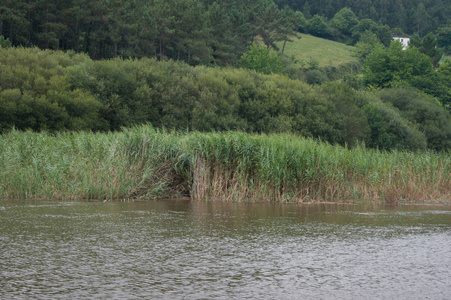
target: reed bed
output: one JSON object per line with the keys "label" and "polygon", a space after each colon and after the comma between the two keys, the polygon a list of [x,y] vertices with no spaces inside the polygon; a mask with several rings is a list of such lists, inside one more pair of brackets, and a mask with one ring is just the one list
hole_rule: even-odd
{"label": "reed bed", "polygon": [[185,133],[154,129],[149,124],[126,129],[113,133],[67,132],[56,134],[12,131],[0,137],[0,197],[14,199],[91,199],[102,200],[167,197],[190,197],[197,200],[358,203],[367,202],[390,203],[451,203],[451,152],[428,152],[380,151],[359,146],[351,149],[300,137],[290,134],[254,135],[238,132],[214,133]]}

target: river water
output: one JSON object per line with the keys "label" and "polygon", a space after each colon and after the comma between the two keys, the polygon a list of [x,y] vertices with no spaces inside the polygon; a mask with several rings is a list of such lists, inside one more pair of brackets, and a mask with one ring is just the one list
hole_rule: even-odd
{"label": "river water", "polygon": [[451,207],[415,206],[386,207],[374,206],[248,204],[180,201],[116,202],[36,202],[0,200],[0,299],[259,299],[451,299]]}

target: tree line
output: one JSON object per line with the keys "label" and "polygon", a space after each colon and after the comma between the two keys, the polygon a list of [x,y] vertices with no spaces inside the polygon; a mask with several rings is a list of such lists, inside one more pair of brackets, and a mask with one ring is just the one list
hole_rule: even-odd
{"label": "tree line", "polygon": [[[392,34],[411,36],[412,42],[429,36],[436,40],[434,46],[441,48],[446,54],[451,54],[451,25],[448,20],[451,13],[451,4],[445,0],[432,1],[428,0],[397,0],[393,1],[381,0],[340,0],[336,1],[328,0],[315,1],[301,0],[297,1],[285,0],[275,0],[279,7],[289,7],[297,12],[303,21],[298,30],[312,35],[337,41],[351,45],[355,45],[362,40],[367,42],[369,33],[373,35],[370,39],[376,39],[382,44],[388,47],[392,40]],[[412,44],[417,47],[417,43]]]}
{"label": "tree line", "polygon": [[324,0],[320,1],[252,0],[129,0],[125,1],[115,0],[3,0],[0,5],[0,35],[8,39],[12,46],[36,46],[42,49],[65,50],[88,53],[92,59],[112,58],[118,56],[127,58],[154,57],[160,60],[169,59],[182,60],[192,65],[237,65],[242,55],[258,37],[266,47],[276,49],[283,53],[285,45],[296,32],[304,32],[317,36],[355,45],[366,31],[374,33],[383,45],[389,46],[392,33],[418,34],[422,37],[432,32],[437,35],[439,46],[451,50],[451,26],[447,23],[451,8],[447,1],[389,1],[385,0],[347,1]]}
{"label": "tree line", "polygon": [[303,12],[306,18],[310,18],[315,15],[319,15],[328,19],[332,19],[341,9],[346,7],[352,10],[359,19],[370,19],[378,23],[385,24],[392,28],[398,28],[408,34],[418,33],[421,37],[431,32],[436,32],[439,28],[449,26],[449,17],[451,14],[451,6],[448,0],[321,0],[317,1],[307,0],[273,0],[281,7],[288,6],[295,10]]}
{"label": "tree line", "polygon": [[237,63],[240,57],[249,47],[258,34],[266,45],[276,47],[275,42],[286,40],[297,31],[296,13],[289,8],[279,9],[272,0],[228,0],[224,1],[194,0],[74,0],[67,1],[49,0],[4,0],[0,6],[0,34],[9,39],[12,46],[36,46],[42,49],[67,50],[88,53],[92,59],[110,58],[118,56],[125,57],[155,57],[161,60],[168,59],[183,60],[193,65],[200,64],[233,65]]}

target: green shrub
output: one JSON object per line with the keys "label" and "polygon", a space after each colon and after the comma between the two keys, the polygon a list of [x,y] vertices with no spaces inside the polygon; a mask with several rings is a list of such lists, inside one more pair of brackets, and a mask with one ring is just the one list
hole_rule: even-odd
{"label": "green shrub", "polygon": [[7,48],[11,47],[11,44],[8,38],[5,39],[3,35],[0,35],[0,48]]}
{"label": "green shrub", "polygon": [[361,92],[357,94],[358,96],[358,104],[364,112],[367,118],[371,133],[371,140],[368,142],[370,147],[376,147],[382,149],[420,150],[427,148],[427,141],[425,135],[413,124],[404,118],[399,110],[391,105],[392,104],[382,102],[376,95],[366,92]]}
{"label": "green shrub", "polygon": [[276,52],[272,51],[265,47],[261,47],[256,45],[252,45],[248,52],[244,53],[241,59],[240,65],[244,68],[252,70],[266,74],[280,73],[284,68],[283,62]]}
{"label": "green shrub", "polygon": [[[276,74],[266,75],[251,70],[224,68],[192,67],[182,62],[168,61],[158,61],[154,59],[93,61],[86,56],[68,52],[16,48],[0,49],[0,132],[7,131],[14,127],[18,129],[47,130],[53,132],[71,130],[117,131],[136,124],[150,123],[157,128],[163,127],[180,130],[222,131],[231,130],[242,130],[247,132],[272,133],[290,132],[332,143],[354,145],[364,142],[369,146],[387,149],[423,149],[428,141],[428,147],[439,150],[448,147],[446,118],[439,117],[435,120],[433,115],[440,116],[446,112],[439,106],[425,108],[428,121],[423,123],[400,110],[408,109],[394,106],[380,100],[378,94],[357,92],[344,83],[324,83],[320,85],[311,85]],[[347,67],[315,69],[308,72],[319,72],[322,81],[328,81],[340,73],[352,71],[356,66],[351,65]],[[440,72],[440,76],[446,76],[445,69]]]}
{"label": "green shrub", "polygon": [[428,148],[439,150],[451,148],[451,117],[432,97],[423,95],[411,88],[401,88],[397,89],[392,89],[382,90],[380,94],[381,99],[385,102],[390,103],[399,110],[401,115],[415,125],[425,136],[427,140],[427,144]]}

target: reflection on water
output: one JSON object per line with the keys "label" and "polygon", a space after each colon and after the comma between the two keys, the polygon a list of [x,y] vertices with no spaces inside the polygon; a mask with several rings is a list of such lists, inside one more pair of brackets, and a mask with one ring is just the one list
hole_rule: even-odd
{"label": "reflection on water", "polygon": [[451,207],[376,207],[372,206],[247,204],[177,201],[92,203],[86,202],[16,202],[0,201],[0,299],[58,298],[169,299],[342,299],[451,299]]}

